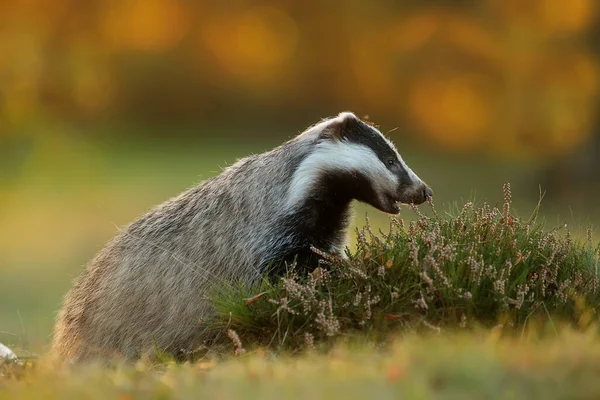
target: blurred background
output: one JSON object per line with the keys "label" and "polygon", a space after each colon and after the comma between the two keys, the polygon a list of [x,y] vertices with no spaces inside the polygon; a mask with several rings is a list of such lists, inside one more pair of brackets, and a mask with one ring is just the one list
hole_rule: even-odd
{"label": "blurred background", "polygon": [[[322,1],[96,0],[7,0],[0,2],[0,342],[33,351],[47,350],[55,312],[74,278],[117,229],[152,206],[213,175],[242,156],[270,149],[321,119],[347,109],[376,123],[396,144],[408,164],[434,188],[437,208],[474,197],[494,204],[502,202],[502,183],[512,182],[517,212],[527,216],[545,191],[542,213],[553,227],[568,223],[577,234],[600,222],[600,108],[600,3],[596,0],[482,0]],[[366,212],[378,228],[387,226],[386,216],[359,205],[355,224],[364,225]],[[405,209],[400,216],[411,218],[411,211]]]}

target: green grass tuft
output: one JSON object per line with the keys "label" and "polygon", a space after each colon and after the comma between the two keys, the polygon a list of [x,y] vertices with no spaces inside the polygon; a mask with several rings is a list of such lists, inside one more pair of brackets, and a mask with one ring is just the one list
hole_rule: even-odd
{"label": "green grass tuft", "polygon": [[[544,223],[537,220],[537,210],[527,219],[518,218],[511,209],[511,192],[508,183],[504,188],[504,202],[501,208],[469,202],[452,212],[439,215],[432,204],[433,216],[428,217],[412,206],[419,219],[409,223],[393,217],[389,232],[374,234],[368,225],[359,232],[356,250],[343,259],[314,249],[322,258],[322,265],[307,276],[299,276],[291,265],[288,275],[274,282],[265,281],[251,287],[242,285],[226,289],[220,288],[212,298],[217,315],[213,328],[230,334],[220,335],[234,344],[239,354],[243,344],[292,351],[315,347],[328,348],[339,339],[384,342],[393,333],[409,331],[438,331],[448,329],[472,329],[478,327],[498,327],[519,332],[527,325],[541,322],[553,329],[553,321],[566,322],[583,329],[597,322],[596,309],[600,299],[598,269],[600,262],[600,246],[593,246],[590,231],[586,242],[575,242],[565,226],[545,231]],[[230,331],[238,335],[240,340],[232,340]]]}

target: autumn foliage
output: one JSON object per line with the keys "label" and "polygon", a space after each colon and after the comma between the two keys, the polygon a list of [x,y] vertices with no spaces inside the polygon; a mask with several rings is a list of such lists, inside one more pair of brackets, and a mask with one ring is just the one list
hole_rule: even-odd
{"label": "autumn foliage", "polygon": [[595,0],[485,0],[478,2],[412,1],[354,4],[339,2],[229,2],[170,0],[94,0],[79,2],[72,0],[15,0],[0,3],[0,122],[0,137],[43,134],[38,128],[53,123],[109,119],[182,121],[205,120],[228,113],[240,117],[292,119],[299,113],[320,115],[350,108],[391,123],[443,147],[461,149],[492,149],[501,153],[517,153],[549,156],[576,148],[587,140],[594,120],[600,81],[594,33],[599,8]]}

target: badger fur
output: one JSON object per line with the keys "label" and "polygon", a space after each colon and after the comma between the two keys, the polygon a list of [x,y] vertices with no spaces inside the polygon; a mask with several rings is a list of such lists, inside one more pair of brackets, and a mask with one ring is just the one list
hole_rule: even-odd
{"label": "badger fur", "polygon": [[[352,199],[364,202],[386,213],[395,214],[399,212],[398,202],[420,204],[432,195],[431,191],[406,165],[391,142],[376,129],[357,118],[354,114],[346,112],[317,124],[273,150],[241,159],[218,175],[156,207],[124,229],[93,259],[66,296],[58,316],[54,334],[53,351],[62,360],[79,361],[108,358],[117,355],[133,360],[151,348],[159,348],[172,354],[179,355],[197,348],[206,338],[205,322],[212,314],[207,294],[214,285],[229,285],[236,281],[252,281],[264,275],[267,267],[297,258],[299,265],[315,265],[311,246],[343,256]],[[276,268],[271,274],[282,274]]]}

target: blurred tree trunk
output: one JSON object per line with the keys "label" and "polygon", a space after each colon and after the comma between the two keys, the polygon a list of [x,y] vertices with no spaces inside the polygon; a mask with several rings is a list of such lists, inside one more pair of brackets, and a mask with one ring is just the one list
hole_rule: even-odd
{"label": "blurred tree trunk", "polygon": [[579,150],[558,160],[547,168],[542,177],[542,186],[547,192],[548,197],[552,200],[564,201],[572,205],[581,205],[593,208],[600,208],[598,198],[600,195],[600,117],[594,127],[595,133],[590,142]]}
{"label": "blurred tree trunk", "polygon": [[[600,103],[597,103],[597,111],[596,122],[593,126],[592,138],[589,143],[577,151],[560,159],[548,167],[541,178],[542,184],[550,199],[563,200],[570,204],[587,206],[591,209],[600,209],[600,201],[597,200],[600,195]],[[596,50],[596,55],[600,57],[600,24],[595,24],[588,36],[591,48]],[[600,95],[597,95],[597,102],[600,102]]]}

